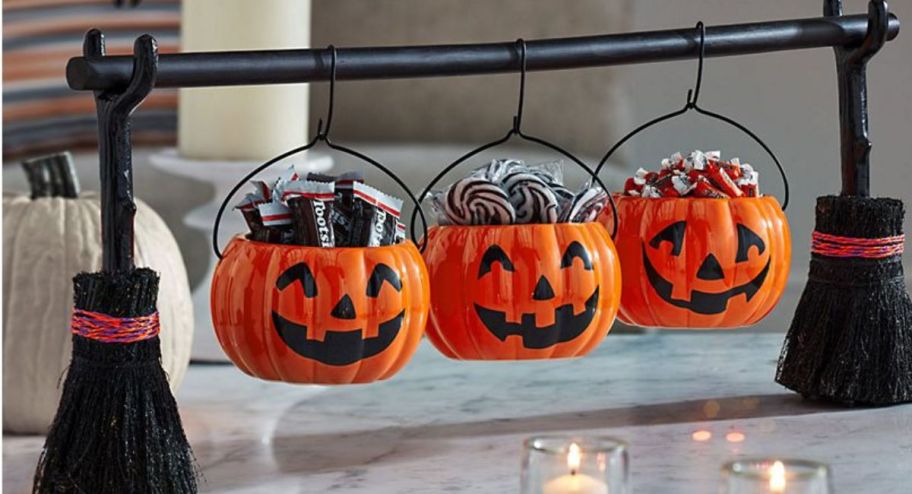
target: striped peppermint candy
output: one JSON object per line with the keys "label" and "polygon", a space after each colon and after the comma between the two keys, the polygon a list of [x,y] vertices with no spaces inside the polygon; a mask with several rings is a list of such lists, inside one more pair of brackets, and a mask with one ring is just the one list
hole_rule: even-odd
{"label": "striped peppermint candy", "polygon": [[558,200],[553,190],[539,177],[531,173],[514,173],[504,178],[502,185],[509,197],[510,202],[516,211],[516,223],[555,223],[558,218]]}
{"label": "striped peppermint candy", "polygon": [[503,189],[482,177],[469,177],[460,180],[451,185],[447,194],[445,206],[445,214],[450,223],[458,225],[489,225],[512,224],[516,218],[515,211]]}

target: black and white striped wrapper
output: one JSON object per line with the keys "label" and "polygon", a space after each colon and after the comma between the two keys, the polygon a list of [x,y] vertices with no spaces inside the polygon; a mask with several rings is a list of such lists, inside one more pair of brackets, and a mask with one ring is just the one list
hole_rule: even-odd
{"label": "black and white striped wrapper", "polygon": [[460,180],[451,185],[447,193],[444,211],[447,220],[453,225],[500,225],[511,224],[516,221],[516,213],[505,191],[499,186],[482,177],[469,177]]}

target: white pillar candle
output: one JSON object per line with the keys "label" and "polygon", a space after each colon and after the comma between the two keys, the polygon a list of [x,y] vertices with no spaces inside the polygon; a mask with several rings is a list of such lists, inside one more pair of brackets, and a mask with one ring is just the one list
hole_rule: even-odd
{"label": "white pillar candle", "polygon": [[[181,157],[208,160],[264,160],[305,142],[307,138],[308,88],[305,84],[181,89],[179,96],[178,146]],[[311,1],[305,0],[183,0],[181,44],[183,52],[305,48],[309,46]]]}

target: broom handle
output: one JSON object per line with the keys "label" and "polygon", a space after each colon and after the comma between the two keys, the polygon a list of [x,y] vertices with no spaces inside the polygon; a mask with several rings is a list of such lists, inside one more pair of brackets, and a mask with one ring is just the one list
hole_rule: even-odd
{"label": "broom handle", "polygon": [[[867,103],[866,64],[880,49],[887,41],[889,18],[886,1],[882,0],[871,0],[868,6],[868,20],[867,33],[860,45],[834,47],[837,65],[839,101],[842,186],[842,195],[870,197],[870,153],[872,145],[869,137]],[[842,15],[842,0],[824,0],[824,16],[837,17]]]}
{"label": "broom handle", "polygon": [[[151,36],[145,35],[138,38],[134,45],[134,64],[131,79],[128,85],[120,90],[95,91],[95,96],[98,121],[98,137],[101,201],[102,247],[102,270],[106,272],[128,272],[134,269],[133,255],[134,219],[136,208],[133,195],[130,116],[154,87],[157,69],[157,44]],[[83,49],[86,58],[102,58],[105,53],[104,38],[100,31],[93,29],[86,36]]]}

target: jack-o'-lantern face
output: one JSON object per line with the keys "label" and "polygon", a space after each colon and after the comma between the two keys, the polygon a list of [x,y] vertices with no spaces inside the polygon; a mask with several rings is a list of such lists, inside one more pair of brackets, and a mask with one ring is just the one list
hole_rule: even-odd
{"label": "jack-o'-lantern face", "polygon": [[[388,301],[378,300],[385,291],[401,292],[402,284],[398,273],[386,264],[378,264],[374,266],[365,286],[353,287],[355,298],[363,302],[359,310],[379,310],[382,314],[372,336],[365,336],[366,330],[351,323],[366,318],[358,318],[358,310],[350,293],[342,293],[341,297],[334,297],[339,291],[339,285],[322,287],[327,293],[321,298],[317,298],[321,291],[313,274],[306,263],[301,262],[291,266],[280,275],[275,284],[277,290],[284,292],[291,285],[295,285],[301,290],[289,295],[300,303],[292,303],[295,312],[294,321],[273,310],[272,317],[275,328],[282,340],[298,355],[329,365],[349,365],[362,359],[372,357],[386,350],[399,334],[405,312],[398,297],[391,293]],[[321,322],[323,338],[308,337],[308,320]],[[304,302],[301,298],[318,300],[313,303]],[[316,316],[307,314],[308,310],[318,311]],[[320,310],[325,310],[328,315],[321,317]]]}
{"label": "jack-o'-lantern face", "polygon": [[401,369],[414,353],[424,331],[430,297],[427,273],[417,248],[410,241],[390,246],[363,248],[327,248],[261,243],[237,236],[229,245],[214,274],[211,297],[213,323],[221,346],[230,359],[244,372],[264,379],[300,383],[327,384],[364,383],[388,378]]}
{"label": "jack-o'-lantern face", "polygon": [[[508,301],[515,307],[526,307],[534,311],[515,313],[512,321],[507,321],[507,314],[513,307],[493,308],[477,301],[473,304],[480,321],[494,336],[503,341],[510,337],[519,337],[524,348],[541,349],[573,340],[581,335],[591,324],[598,303],[599,287],[596,280],[585,280],[580,278],[593,279],[591,258],[586,249],[578,241],[572,241],[561,256],[559,269],[567,272],[558,274],[568,283],[562,293],[556,294],[546,274],[541,273],[540,259],[533,263],[522,262],[518,269],[499,245],[493,245],[487,249],[482,257],[478,272],[480,293],[491,292],[485,285],[496,287],[510,284],[515,286],[515,297]],[[575,314],[574,303],[585,288],[594,284],[590,294],[584,297],[583,310]],[[545,312],[546,323],[537,322],[537,314]],[[495,279],[488,281],[483,280],[486,276]],[[521,300],[525,294],[530,300]],[[544,306],[546,311],[534,306]],[[511,277],[517,279],[512,281],[505,279]],[[500,271],[495,273],[496,265]],[[517,269],[526,271],[518,273]]]}
{"label": "jack-o'-lantern face", "polygon": [[[687,299],[675,298],[673,282],[663,277],[650,260],[650,254],[659,259],[669,256],[675,257],[683,255],[683,249],[687,232],[687,221],[678,221],[664,228],[649,240],[648,245],[644,242],[642,246],[644,267],[649,283],[662,300],[672,305],[689,310],[699,314],[717,314],[725,311],[731,298],[744,295],[749,302],[765,282],[770,266],[771,259],[766,250],[766,243],[759,235],[743,224],[736,224],[737,238],[737,247],[734,257],[721,262],[713,252],[706,252],[694,276],[698,280],[707,281],[707,287],[723,284],[731,287],[720,291],[704,291],[697,288],[699,284],[695,282],[689,283],[693,287]],[[766,261],[754,262],[753,266],[763,266],[758,271],[748,266],[743,269],[749,279],[742,282],[732,282],[729,278],[738,277],[737,263],[747,263],[752,250],[756,251],[756,257],[765,257]],[[708,245],[705,241],[692,241],[693,248],[703,245]],[[660,267],[668,262],[659,262]]]}
{"label": "jack-o'-lantern face", "polygon": [[[791,246],[787,220],[774,197],[724,199],[682,198],[643,198],[619,196],[617,200],[619,224],[616,242],[623,269],[623,287],[619,318],[626,323],[648,327],[683,328],[732,328],[756,323],[771,311],[784,290],[789,269]],[[610,214],[601,217],[611,229]]]}
{"label": "jack-o'-lantern face", "polygon": [[597,224],[537,224],[500,226],[451,226],[435,227],[430,230],[425,255],[432,286],[431,320],[427,333],[432,343],[448,357],[464,359],[527,359],[568,357],[585,354],[597,345],[610,329],[619,301],[619,270],[613,244],[604,228]]}

